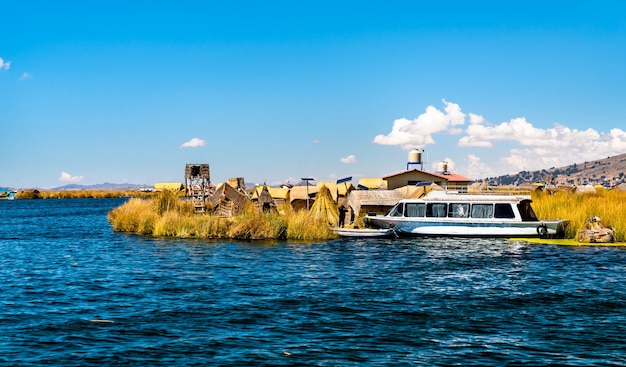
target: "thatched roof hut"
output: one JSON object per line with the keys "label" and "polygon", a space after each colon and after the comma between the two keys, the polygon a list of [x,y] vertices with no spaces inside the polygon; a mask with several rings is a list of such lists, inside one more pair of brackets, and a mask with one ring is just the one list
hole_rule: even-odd
{"label": "thatched roof hut", "polygon": [[259,209],[265,211],[273,209],[276,209],[276,204],[269,191],[269,186],[264,185],[262,186],[257,186],[253,195],[253,201]]}
{"label": "thatched roof hut", "polygon": [[217,215],[228,217],[231,217],[242,213],[248,199],[245,195],[228,184],[223,183],[218,186],[213,194],[209,198],[207,205]]}
{"label": "thatched roof hut", "polygon": [[409,185],[402,187],[394,189],[394,191],[398,191],[401,195],[403,199],[416,198],[420,198],[424,196],[428,193],[433,190],[444,190],[440,186],[434,183],[429,184],[431,185],[423,186]]}
{"label": "thatched roof hut", "polygon": [[394,205],[403,198],[401,192],[394,190],[354,190],[349,193],[347,200],[347,204],[354,212],[357,218],[360,214],[360,213],[375,212],[379,214],[384,214]]}
{"label": "thatched roof hut", "polygon": [[284,187],[274,188],[276,187],[268,187],[268,191],[273,200],[276,205],[280,205],[289,204],[290,202],[290,191],[288,188]]}
{"label": "thatched roof hut", "polygon": [[308,186],[308,196],[307,193],[307,186],[293,186],[290,190],[289,197],[292,208],[295,210],[307,209],[307,197],[309,200],[309,206],[313,205],[315,200],[315,196],[319,189],[315,186]]}

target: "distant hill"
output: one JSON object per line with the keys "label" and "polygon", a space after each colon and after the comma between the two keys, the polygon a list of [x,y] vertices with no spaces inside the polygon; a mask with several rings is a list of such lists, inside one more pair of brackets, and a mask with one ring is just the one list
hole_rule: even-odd
{"label": "distant hill", "polygon": [[88,185],[70,184],[58,187],[51,189],[52,190],[64,191],[75,190],[117,190],[121,191],[126,190],[135,190],[144,187],[152,187],[152,185],[146,185],[130,184],[126,183],[122,184],[108,183],[104,183],[100,184]]}
{"label": "distant hill", "polygon": [[518,185],[538,182],[545,183],[552,183],[558,185],[576,185],[589,184],[593,185],[602,184],[615,185],[626,182],[626,153],[623,154],[598,160],[574,164],[562,167],[556,168],[545,169],[537,171],[523,171],[516,174],[493,177],[485,179],[490,185]]}

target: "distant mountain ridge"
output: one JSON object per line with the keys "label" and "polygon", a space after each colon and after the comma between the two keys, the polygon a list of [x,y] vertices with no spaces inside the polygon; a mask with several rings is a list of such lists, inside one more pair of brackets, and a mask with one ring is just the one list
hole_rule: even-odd
{"label": "distant mountain ridge", "polygon": [[[582,185],[587,184],[596,185],[600,184],[607,185],[617,185],[622,183],[626,183],[626,153],[597,160],[572,164],[567,166],[531,171],[522,171],[516,174],[512,174],[486,178],[483,180],[493,186],[510,185],[521,185],[534,183],[538,182],[543,183],[552,183],[558,185]],[[50,189],[54,190],[134,190],[147,187],[153,187],[153,185],[122,183],[124,184],[108,183],[90,185],[70,184]]]}
{"label": "distant mountain ridge", "polygon": [[63,191],[76,190],[121,190],[119,191],[128,190],[133,190],[144,187],[151,187],[154,185],[144,185],[124,183],[123,184],[107,183],[100,184],[86,185],[74,184],[70,184],[50,189],[53,190]]}
{"label": "distant mountain ridge", "polygon": [[552,183],[558,185],[582,185],[586,184],[595,185],[601,184],[611,186],[620,184],[626,182],[626,153],[615,156],[606,158],[582,163],[578,163],[556,168],[552,168],[534,171],[524,171],[514,174],[492,177],[484,179],[491,185],[519,185],[539,182],[544,183]]}

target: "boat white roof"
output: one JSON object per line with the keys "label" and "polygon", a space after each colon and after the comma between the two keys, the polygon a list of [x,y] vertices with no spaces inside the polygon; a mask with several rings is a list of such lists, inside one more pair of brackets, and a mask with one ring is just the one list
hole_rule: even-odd
{"label": "boat white roof", "polygon": [[519,202],[523,200],[531,200],[530,195],[521,195],[517,194],[505,195],[499,192],[497,193],[487,193],[471,194],[440,190],[433,190],[421,199],[407,199],[402,201],[444,201],[467,202]]}

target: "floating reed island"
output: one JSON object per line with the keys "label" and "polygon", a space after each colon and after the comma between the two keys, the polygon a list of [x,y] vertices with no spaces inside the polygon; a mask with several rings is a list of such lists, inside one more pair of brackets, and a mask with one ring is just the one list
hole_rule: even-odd
{"label": "floating reed island", "polygon": [[[370,211],[383,212],[390,206],[382,205],[387,202],[394,203],[402,197],[417,197],[432,189],[437,189],[436,185],[408,190],[404,188],[393,190],[349,190],[343,198],[336,198],[327,186],[318,187],[310,201],[311,206],[291,205],[290,200],[276,199],[281,197],[280,191],[264,186],[257,187],[255,193],[247,196],[236,189],[236,185],[225,183],[217,187],[212,196],[204,201],[208,204],[199,210],[195,203],[178,192],[167,190],[157,193],[150,198],[132,198],[110,212],[108,218],[115,231],[145,235],[190,238],[253,240],[324,240],[337,238],[331,227],[339,225],[339,207],[344,204],[353,210],[360,209],[353,217],[346,218],[346,227],[363,227],[363,217]],[[585,227],[588,219],[593,216],[601,217],[603,225],[614,228],[614,241],[621,242],[626,241],[626,192],[599,188],[591,192],[578,193],[563,191],[534,190],[530,193],[533,200],[533,207],[539,219],[554,218],[569,220],[565,235],[566,239],[576,239],[580,229]]]}
{"label": "floating reed island", "polygon": [[327,187],[323,187],[318,193],[317,197],[310,210],[294,210],[289,204],[281,204],[277,206],[269,206],[262,202],[256,204],[249,200],[243,201],[241,210],[235,215],[225,215],[209,211],[199,212],[192,201],[185,200],[175,192],[166,189],[150,199],[131,198],[127,202],[109,212],[108,218],[115,231],[145,235],[190,238],[254,240],[324,240],[338,237],[328,224],[336,225],[339,217],[338,210]]}

